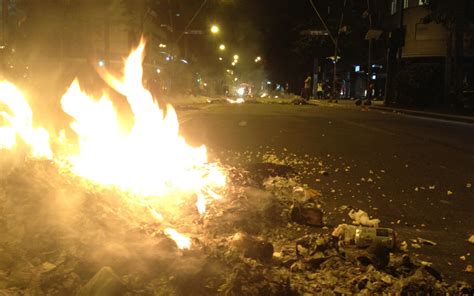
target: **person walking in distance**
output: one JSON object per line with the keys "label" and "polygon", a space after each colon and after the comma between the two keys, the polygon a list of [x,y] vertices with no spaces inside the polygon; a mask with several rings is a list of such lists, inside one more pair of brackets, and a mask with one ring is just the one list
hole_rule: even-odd
{"label": "person walking in distance", "polygon": [[323,99],[324,94],[323,93],[323,84],[320,80],[317,84],[316,90],[317,88],[316,94],[317,92],[317,98],[319,99]]}
{"label": "person walking in distance", "polygon": [[302,94],[304,100],[308,101],[310,97],[311,85],[311,77],[308,73],[308,75],[304,82],[304,86]]}

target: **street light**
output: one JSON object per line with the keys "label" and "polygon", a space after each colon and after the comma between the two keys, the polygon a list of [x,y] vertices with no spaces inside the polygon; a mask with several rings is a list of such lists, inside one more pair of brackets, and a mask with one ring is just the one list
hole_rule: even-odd
{"label": "street light", "polygon": [[226,49],[226,46],[223,44],[222,43],[219,47],[220,50],[222,51]]}
{"label": "street light", "polygon": [[258,55],[255,59],[256,64],[257,63],[261,61],[261,57],[259,56]]}
{"label": "street light", "polygon": [[220,62],[221,61],[224,59],[221,57],[218,58]]}
{"label": "street light", "polygon": [[234,60],[238,60],[239,59],[239,55],[236,54],[233,56]]}
{"label": "street light", "polygon": [[220,33],[219,32],[220,30],[218,26],[216,25],[212,25],[210,31],[211,29],[211,33],[214,34]]}

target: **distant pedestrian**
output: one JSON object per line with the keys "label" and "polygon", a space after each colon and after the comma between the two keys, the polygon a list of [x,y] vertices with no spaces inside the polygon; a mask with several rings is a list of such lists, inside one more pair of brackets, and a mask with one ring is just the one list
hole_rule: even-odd
{"label": "distant pedestrian", "polygon": [[323,84],[320,80],[317,84],[317,89],[316,94],[317,92],[317,98],[319,99],[323,99],[324,95],[323,86]]}
{"label": "distant pedestrian", "polygon": [[310,96],[311,86],[311,77],[308,73],[308,75],[304,82],[304,87],[302,92],[302,96],[304,100],[309,100]]}
{"label": "distant pedestrian", "polygon": [[373,97],[375,93],[375,86],[373,82],[370,82],[368,86],[366,97],[366,99],[370,101]]}

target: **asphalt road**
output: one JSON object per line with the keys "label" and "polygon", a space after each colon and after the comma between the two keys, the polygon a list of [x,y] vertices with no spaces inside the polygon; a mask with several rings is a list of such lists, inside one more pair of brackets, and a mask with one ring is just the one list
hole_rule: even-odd
{"label": "asphalt road", "polygon": [[[474,233],[474,188],[470,188],[469,184],[474,184],[474,125],[413,117],[402,115],[353,108],[259,104],[245,104],[241,105],[219,104],[197,110],[177,111],[183,117],[181,129],[184,136],[191,144],[204,144],[224,162],[235,162],[235,154],[252,162],[258,162],[258,158],[266,151],[271,150],[276,154],[282,153],[294,158],[311,160],[306,169],[300,172],[308,185],[323,192],[328,212],[344,205],[360,208],[383,221],[381,226],[394,228],[402,241],[420,237],[437,242],[436,246],[422,245],[420,249],[409,248],[414,257],[431,262],[448,280],[459,279],[474,283],[474,274],[463,271],[468,264],[474,264],[474,245],[467,243],[468,236]],[[329,176],[321,176],[318,172],[322,167],[329,172]],[[343,214],[333,223],[342,223]]]}

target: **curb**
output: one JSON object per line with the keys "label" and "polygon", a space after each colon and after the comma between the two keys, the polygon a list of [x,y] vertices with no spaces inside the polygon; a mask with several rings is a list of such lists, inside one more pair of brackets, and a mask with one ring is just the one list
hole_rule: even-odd
{"label": "curb", "polygon": [[388,107],[380,106],[367,106],[369,109],[390,112],[395,112],[408,115],[412,115],[414,116],[432,118],[465,123],[474,124],[474,117],[470,116],[466,116],[446,114],[440,113],[421,111],[405,109]]}

